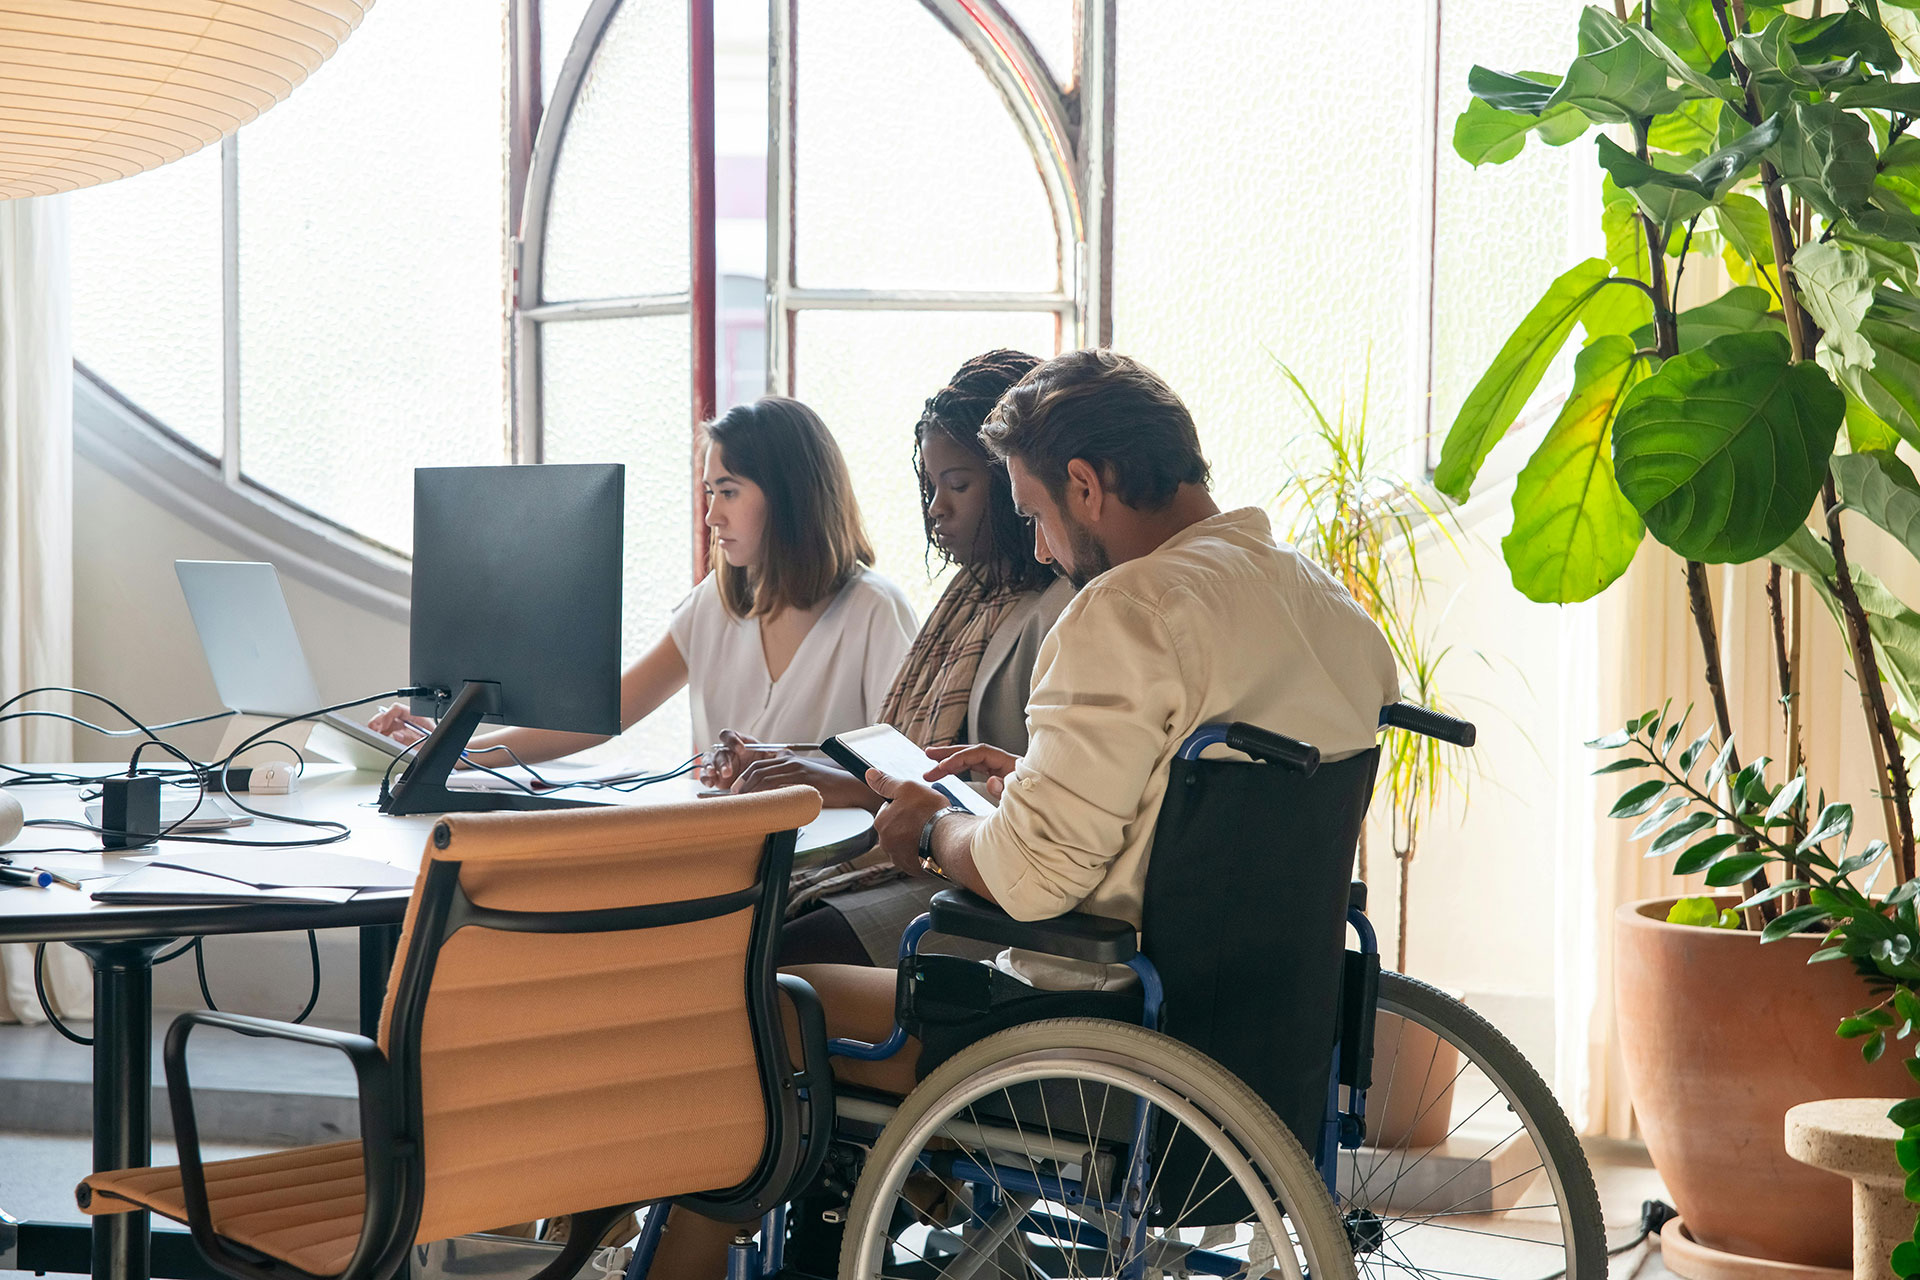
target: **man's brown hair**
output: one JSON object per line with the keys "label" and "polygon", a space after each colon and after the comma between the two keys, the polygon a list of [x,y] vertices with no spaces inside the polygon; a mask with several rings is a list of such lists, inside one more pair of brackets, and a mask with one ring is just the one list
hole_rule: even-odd
{"label": "man's brown hair", "polygon": [[782,397],[768,397],[748,405],[738,405],[703,429],[710,448],[717,449],[725,473],[755,483],[765,495],[766,510],[759,564],[750,570],[729,564],[715,541],[709,549],[723,606],[735,618],[770,616],[786,608],[805,610],[832,596],[874,559],[842,452],[821,418],[803,403]]}
{"label": "man's brown hair", "polygon": [[1206,484],[1210,476],[1192,417],[1183,402],[1164,381],[1136,360],[1102,349],[1068,352],[1039,365],[1005,393],[981,430],[981,438],[999,458],[1017,458],[1059,501],[1068,479],[1067,464],[1076,457],[1091,464],[1120,501],[1139,511],[1165,508],[1182,484]]}

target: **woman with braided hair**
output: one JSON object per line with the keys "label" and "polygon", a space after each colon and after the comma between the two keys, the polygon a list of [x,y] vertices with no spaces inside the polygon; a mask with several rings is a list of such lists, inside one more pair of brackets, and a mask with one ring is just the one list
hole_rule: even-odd
{"label": "woman with braided hair", "polygon": [[[883,720],[928,750],[979,741],[1019,755],[1026,747],[1025,709],[1039,644],[1072,595],[1072,586],[1032,555],[1032,533],[1015,511],[1005,465],[992,458],[977,433],[1001,395],[1041,362],[1031,355],[1002,349],[969,359],[930,400],[915,426],[914,453],[929,553],[958,568],[903,661],[881,710]],[[904,876],[871,854],[842,865],[797,874],[780,963],[895,963],[902,928],[925,909],[933,884]],[[799,783],[815,787],[829,806],[880,807],[880,799],[859,780],[828,761],[758,748],[750,739],[724,732],[708,781],[743,792]]]}

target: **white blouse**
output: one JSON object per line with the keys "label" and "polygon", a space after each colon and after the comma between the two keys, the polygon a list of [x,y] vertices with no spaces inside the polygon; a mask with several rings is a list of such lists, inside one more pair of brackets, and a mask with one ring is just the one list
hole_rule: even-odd
{"label": "white blouse", "polygon": [[694,752],[705,751],[725,728],[762,741],[816,743],[825,736],[877,722],[894,677],[917,632],[919,623],[908,600],[894,583],[866,568],[842,588],[803,638],[788,667],[777,681],[769,677],[758,618],[737,619],[727,613],[711,573],[673,611],[668,630],[688,667]]}

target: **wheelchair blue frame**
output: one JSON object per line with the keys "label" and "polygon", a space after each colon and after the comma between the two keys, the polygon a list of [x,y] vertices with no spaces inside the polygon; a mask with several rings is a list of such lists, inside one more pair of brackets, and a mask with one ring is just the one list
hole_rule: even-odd
{"label": "wheelchair blue frame", "polygon": [[[975,1187],[969,1214],[984,1227],[1002,1210],[1001,1195],[1008,1192],[1066,1204],[1092,1204],[1121,1219],[1133,1248],[1121,1280],[1142,1280],[1148,1264],[1142,1249],[1151,1207],[1144,1203],[1148,1177],[1148,1105],[1138,1103],[1121,1201],[1090,1199],[1082,1182],[1072,1179],[1037,1177],[1028,1170],[994,1165],[991,1169],[954,1156],[944,1175]],[[1340,1109],[1341,1045],[1336,1044],[1320,1141],[1312,1157],[1331,1194],[1336,1194],[1340,1150],[1358,1150],[1365,1136],[1366,1088],[1350,1088],[1347,1110]],[[775,1275],[784,1266],[785,1205],[766,1215],[760,1226],[761,1246],[739,1240],[730,1251],[727,1280],[748,1280]],[[1474,727],[1410,704],[1396,704],[1382,709],[1380,728],[1396,727],[1472,746]],[[1108,1250],[1108,1236],[1092,1224],[1028,1209],[1022,1220],[1039,1230],[1071,1235],[1087,1247]],[[1144,1026],[1156,1031],[1160,1027],[1165,988],[1151,960],[1138,954],[1127,963],[1142,984]],[[909,1036],[897,1023],[890,1037],[876,1045],[849,1039],[829,1039],[829,1054],[867,1061],[885,1060],[899,1053]],[[1196,1248],[1183,1255],[1183,1266],[1198,1274],[1222,1277],[1239,1276],[1245,1263],[1223,1254]],[[653,1212],[638,1240],[626,1280],[644,1280],[667,1215]],[[1195,760],[1209,747],[1227,742],[1230,730],[1227,724],[1205,725],[1184,740],[1177,754],[1182,760]],[[1378,956],[1377,935],[1363,910],[1351,905],[1346,916],[1362,957]],[[902,964],[914,957],[933,920],[923,913],[903,933],[898,955]],[[1317,753],[1308,748],[1294,764],[1310,773],[1317,764]]]}

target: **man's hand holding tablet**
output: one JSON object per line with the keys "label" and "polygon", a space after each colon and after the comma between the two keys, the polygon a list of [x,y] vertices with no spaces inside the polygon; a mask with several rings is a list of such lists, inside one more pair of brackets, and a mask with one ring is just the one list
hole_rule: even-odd
{"label": "man's hand holding tablet", "polygon": [[[994,803],[972,786],[954,775],[976,766],[959,758],[968,752],[990,752],[1011,767],[1012,758],[992,748],[943,749],[946,760],[938,761],[889,725],[875,725],[825,739],[821,750],[850,773],[863,778],[870,769],[888,778],[928,785],[953,805],[983,818],[994,813]],[[991,765],[982,760],[978,766],[993,772]]]}

